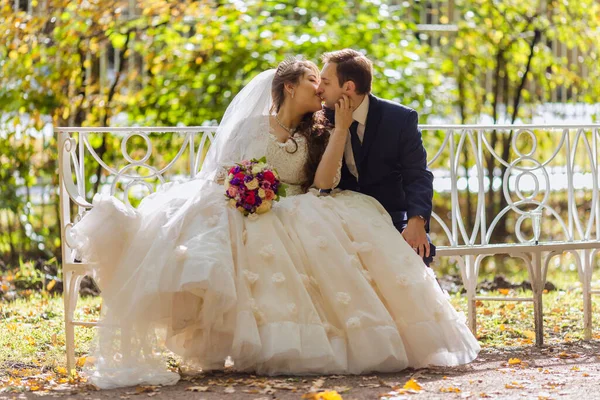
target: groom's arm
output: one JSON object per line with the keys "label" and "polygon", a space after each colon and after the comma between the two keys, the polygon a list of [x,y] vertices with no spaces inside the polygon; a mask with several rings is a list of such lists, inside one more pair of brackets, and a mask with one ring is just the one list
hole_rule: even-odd
{"label": "groom's arm", "polygon": [[407,206],[407,219],[410,221],[412,217],[421,216],[425,218],[425,230],[429,232],[429,222],[432,211],[433,183],[433,175],[427,167],[427,153],[424,147],[420,130],[418,128],[418,113],[413,109],[405,111],[406,115],[400,136],[400,144],[399,159],[403,183]]}

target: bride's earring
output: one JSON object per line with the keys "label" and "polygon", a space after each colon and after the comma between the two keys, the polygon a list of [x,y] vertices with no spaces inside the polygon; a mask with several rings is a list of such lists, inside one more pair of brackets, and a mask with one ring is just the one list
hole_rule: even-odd
{"label": "bride's earring", "polygon": [[295,92],[293,90],[291,93],[291,97],[294,98],[294,96]]}

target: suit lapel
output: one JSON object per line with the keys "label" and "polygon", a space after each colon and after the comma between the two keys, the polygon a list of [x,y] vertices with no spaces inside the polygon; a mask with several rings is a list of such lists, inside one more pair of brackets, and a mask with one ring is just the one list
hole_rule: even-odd
{"label": "suit lapel", "polygon": [[360,160],[356,160],[357,165],[364,163],[365,160],[372,145],[375,140],[378,133],[378,128],[381,118],[381,108],[379,99],[371,94],[369,94],[369,109],[368,113],[363,141],[361,154],[362,156]]}

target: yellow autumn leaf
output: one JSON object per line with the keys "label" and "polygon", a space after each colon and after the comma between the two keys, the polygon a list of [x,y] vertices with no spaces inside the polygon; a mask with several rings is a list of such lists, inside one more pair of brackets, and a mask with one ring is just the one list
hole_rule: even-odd
{"label": "yellow autumn leaf", "polygon": [[309,393],[302,396],[302,399],[309,400],[343,400],[342,396],[336,391],[323,391],[325,392],[313,393]]}
{"label": "yellow autumn leaf", "polygon": [[521,363],[521,360],[518,358],[510,358],[508,362],[509,365],[516,365]]}
{"label": "yellow autumn leaf", "polygon": [[51,291],[54,287],[56,285],[56,281],[55,280],[51,280],[47,285],[46,289],[47,291]]}
{"label": "yellow autumn leaf", "polygon": [[67,369],[64,367],[60,367],[60,366],[56,368],[56,373],[62,375],[67,375]]}
{"label": "yellow autumn leaf", "polygon": [[535,339],[535,332],[528,330],[523,331],[523,333],[526,337],[532,340]]}
{"label": "yellow autumn leaf", "polygon": [[450,387],[446,388],[440,388],[440,392],[445,393],[459,393],[462,391],[458,388],[454,387]]}
{"label": "yellow autumn leaf", "polygon": [[78,357],[76,363],[77,367],[83,367],[85,365],[86,361],[86,357]]}
{"label": "yellow autumn leaf", "polygon": [[498,289],[499,293],[501,293],[503,295],[508,295],[510,291],[509,289]]}
{"label": "yellow autumn leaf", "polygon": [[327,391],[319,393],[318,394],[317,400],[343,400],[342,396],[336,391]]}
{"label": "yellow autumn leaf", "polygon": [[403,387],[403,389],[419,391],[423,390],[420,384],[414,379],[412,378],[408,381],[407,381]]}

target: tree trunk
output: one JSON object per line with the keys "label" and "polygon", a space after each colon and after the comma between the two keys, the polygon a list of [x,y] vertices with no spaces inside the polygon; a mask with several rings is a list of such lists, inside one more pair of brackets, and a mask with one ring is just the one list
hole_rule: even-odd
{"label": "tree trunk", "polygon": [[[518,115],[522,94],[527,82],[527,77],[531,67],[532,60],[534,56],[534,50],[537,43],[541,37],[541,32],[537,29],[530,45],[530,51],[525,70],[518,87],[513,102],[513,108],[511,118],[511,124],[514,124],[518,116]],[[514,132],[511,130],[509,134],[504,136],[503,143],[502,157],[508,164],[511,153],[511,145]],[[504,209],[508,204],[507,200],[501,191],[499,204],[500,210]],[[502,175],[506,174],[507,166],[501,165]],[[506,222],[502,226],[505,236],[507,232]]]}
{"label": "tree trunk", "polygon": [[[469,170],[469,160],[468,146],[463,146],[464,167],[466,172],[467,184],[466,205],[467,227],[473,228],[474,223],[473,206],[470,189],[468,170]],[[458,78],[458,88],[459,94],[458,99],[460,116],[461,120],[461,124],[466,124],[465,94],[464,79],[463,75],[462,70],[459,69]]]}
{"label": "tree trunk", "polygon": [[[499,49],[496,55],[496,65],[494,73],[493,95],[492,112],[493,123],[496,124],[498,120],[498,110],[500,93],[500,89],[502,86],[501,72],[504,64],[504,54],[502,49]],[[494,219],[496,215],[495,198],[496,193],[493,188],[494,172],[496,161],[491,153],[485,156],[488,175],[490,182],[490,186],[487,194],[486,209],[486,216],[490,221]],[[498,140],[498,134],[495,129],[491,133],[490,144],[491,150],[495,151]]]}

